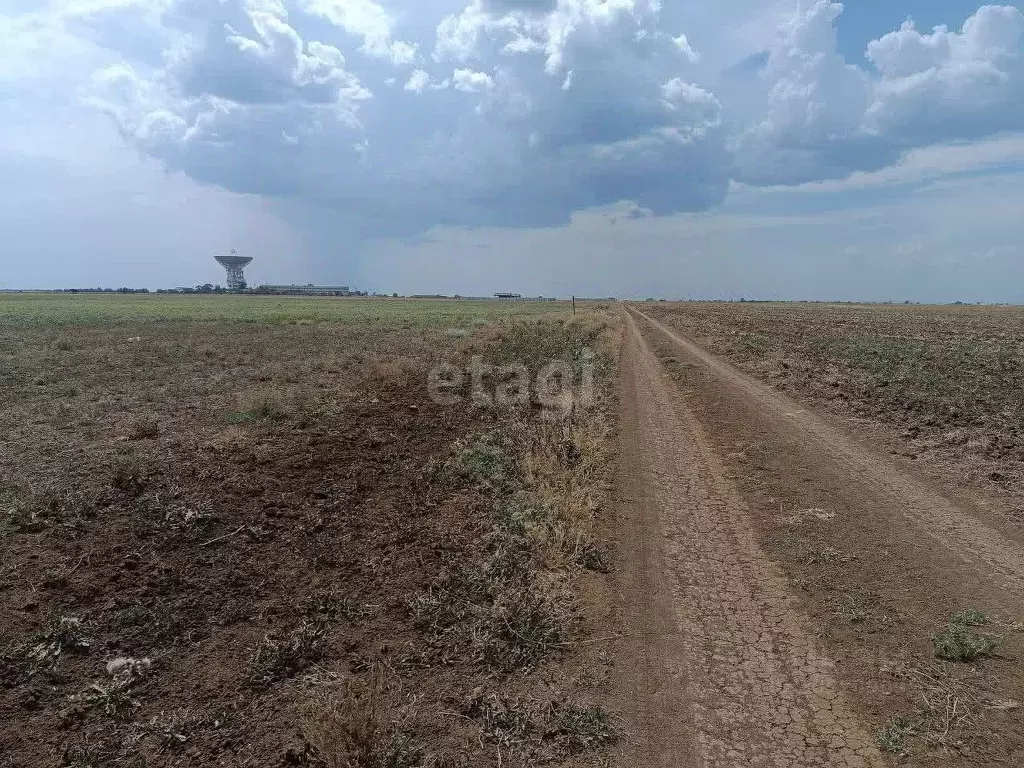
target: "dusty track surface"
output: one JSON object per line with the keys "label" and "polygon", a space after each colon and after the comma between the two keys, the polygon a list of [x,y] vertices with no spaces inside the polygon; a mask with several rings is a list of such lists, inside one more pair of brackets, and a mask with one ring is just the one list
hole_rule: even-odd
{"label": "dusty track surface", "polygon": [[[985,513],[985,500],[954,496],[836,423],[767,388],[631,307],[627,312],[622,368],[623,405],[619,486],[623,546],[620,585],[627,637],[619,655],[627,660],[620,674],[638,759],[650,766],[840,766],[892,764],[875,747],[875,733],[893,717],[912,717],[922,742],[903,756],[910,765],[1021,765],[1024,731],[1015,712],[1024,698],[1019,633],[1007,630],[999,657],[980,665],[942,665],[934,659],[930,638],[955,612],[974,606],[1012,621],[1021,617],[1024,552],[1019,532]],[[853,626],[838,605],[869,605]],[[798,542],[799,553],[787,559],[778,541]],[[949,704],[963,707],[964,717],[949,717]],[[673,374],[657,357],[679,368]]]}
{"label": "dusty track surface", "polygon": [[1012,532],[1002,531],[964,512],[963,508],[927,486],[910,478],[887,459],[859,445],[814,414],[713,356],[643,313],[636,313],[673,342],[681,352],[711,372],[721,383],[744,396],[760,411],[790,423],[790,431],[800,434],[813,448],[848,470],[851,475],[871,478],[876,490],[893,510],[898,510],[924,534],[934,539],[969,564],[985,569],[1006,588],[1018,595],[1024,594],[1024,550],[1019,539],[1011,538]]}
{"label": "dusty track surface", "polygon": [[622,371],[624,415],[619,490],[628,532],[620,584],[626,597],[627,638],[622,656],[633,660],[625,675],[634,681],[629,695],[638,758],[647,766],[872,766],[884,764],[866,730],[858,723],[839,690],[830,661],[820,652],[793,599],[785,577],[759,546],[752,530],[748,510],[691,412],[687,409],[630,315],[627,322]]}

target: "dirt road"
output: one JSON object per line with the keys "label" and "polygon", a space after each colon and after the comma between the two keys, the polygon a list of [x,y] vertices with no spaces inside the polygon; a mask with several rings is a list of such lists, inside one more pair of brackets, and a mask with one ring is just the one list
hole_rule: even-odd
{"label": "dirt road", "polygon": [[[888,677],[879,670],[930,659],[929,630],[952,610],[972,599],[993,610],[1017,610],[1024,581],[1024,548],[1015,536],[970,513],[838,428],[753,380],[632,308],[627,311],[621,372],[623,404],[618,497],[624,539],[619,585],[626,638],[619,649],[621,685],[636,763],[646,766],[838,766],[878,766],[891,764],[875,745],[875,734],[887,715],[913,703],[918,694],[912,673]],[[765,545],[776,532],[802,524],[801,509],[815,513],[810,532],[835,559],[821,595],[816,581],[797,595],[791,575]],[[885,631],[866,636],[838,634],[825,643],[836,595],[869,594],[886,611]],[[970,757],[948,749],[928,764],[1016,765],[1020,740],[1012,733],[995,748],[981,740]],[[665,344],[684,367],[697,373],[687,387],[679,384],[658,359],[653,343]],[[757,477],[746,469],[742,445],[771,444],[773,454]],[[1019,693],[1023,684],[1016,672],[985,679],[987,688]]]}
{"label": "dirt road", "polygon": [[746,506],[725,474],[692,414],[680,405],[670,382],[630,316],[623,359],[624,408],[623,455],[634,458],[623,466],[620,488],[633,513],[638,539],[632,547],[641,557],[627,559],[636,567],[625,575],[635,587],[651,581],[646,592],[656,598],[639,607],[633,628],[641,632],[647,691],[637,691],[636,701],[652,700],[657,704],[643,713],[639,738],[651,766],[869,766],[882,764],[870,738],[851,713],[838,690],[829,661],[819,653],[792,600],[785,577],[763,553],[753,537]]}

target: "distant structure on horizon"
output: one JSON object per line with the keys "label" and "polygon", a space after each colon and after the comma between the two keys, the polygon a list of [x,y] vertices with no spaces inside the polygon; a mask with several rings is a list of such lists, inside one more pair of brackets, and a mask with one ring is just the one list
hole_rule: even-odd
{"label": "distant structure on horizon", "polygon": [[247,286],[244,274],[244,268],[252,262],[253,258],[238,256],[236,251],[232,250],[230,255],[221,255],[215,256],[215,260],[225,268],[227,276],[227,288],[231,291],[237,291],[244,290]]}
{"label": "distant structure on horizon", "polygon": [[354,291],[348,286],[323,286],[311,284],[304,285],[261,285],[256,289],[256,293],[266,293],[278,295],[299,295],[322,296],[358,296],[366,294],[359,291]]}

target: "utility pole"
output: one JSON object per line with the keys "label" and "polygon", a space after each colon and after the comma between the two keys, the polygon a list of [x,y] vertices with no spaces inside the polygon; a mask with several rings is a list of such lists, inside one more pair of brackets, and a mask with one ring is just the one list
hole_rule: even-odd
{"label": "utility pole", "polygon": [[576,310],[575,297],[573,294],[572,299],[572,308],[573,316],[577,315],[576,314]]}

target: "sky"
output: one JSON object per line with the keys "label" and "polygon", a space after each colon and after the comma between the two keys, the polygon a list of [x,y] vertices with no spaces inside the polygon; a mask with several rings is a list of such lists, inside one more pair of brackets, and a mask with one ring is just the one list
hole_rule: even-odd
{"label": "sky", "polygon": [[318,282],[381,292],[645,297],[1024,302],[1024,16],[1020,5],[983,5],[955,0],[727,0],[120,0],[0,0],[0,288],[167,287],[225,281],[212,256],[232,250],[255,259],[246,272],[250,284]]}

